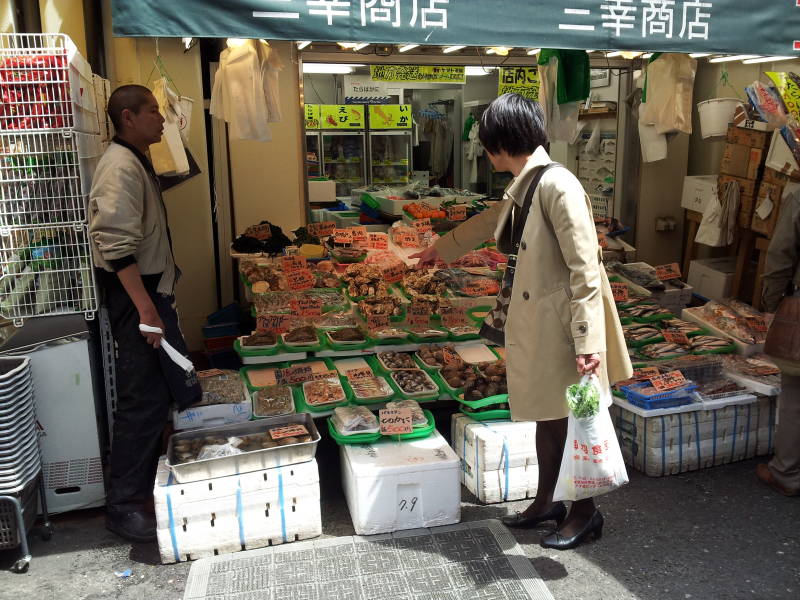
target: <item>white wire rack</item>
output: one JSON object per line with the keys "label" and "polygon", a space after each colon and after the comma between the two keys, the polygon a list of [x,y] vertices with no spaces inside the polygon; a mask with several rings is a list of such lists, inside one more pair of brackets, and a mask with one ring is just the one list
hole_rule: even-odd
{"label": "white wire rack", "polygon": [[86,204],[81,183],[81,163],[75,137],[71,131],[0,133],[0,233],[8,234],[9,228],[59,223],[82,222],[86,220]]}
{"label": "white wire rack", "polygon": [[76,224],[57,227],[35,227],[13,230],[7,235],[0,236],[0,263],[4,271],[0,279],[0,315],[14,321],[15,326],[21,326],[25,318],[84,312],[87,319],[93,319],[98,303],[86,225]]}
{"label": "white wire rack", "polygon": [[91,69],[68,36],[61,34],[0,34],[0,128],[5,131],[73,128],[91,133],[100,133],[94,94],[90,93],[93,88]]}

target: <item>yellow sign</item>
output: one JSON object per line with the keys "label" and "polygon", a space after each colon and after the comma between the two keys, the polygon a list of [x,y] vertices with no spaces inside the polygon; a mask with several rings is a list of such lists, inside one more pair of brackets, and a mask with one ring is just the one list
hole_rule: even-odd
{"label": "yellow sign", "polygon": [[316,104],[304,104],[305,114],[305,129],[320,129],[320,105]]}
{"label": "yellow sign", "polygon": [[364,108],[360,105],[320,105],[320,121],[322,129],[356,130],[363,129],[365,125],[364,118]]}
{"label": "yellow sign", "polygon": [[395,129],[410,129],[412,125],[412,116],[411,105],[407,104],[402,104],[398,105],[369,105],[370,130]]}
{"label": "yellow sign", "polygon": [[433,82],[466,84],[465,66],[434,66],[412,65],[370,65],[371,80],[376,81],[403,82]]}
{"label": "yellow sign", "polygon": [[498,95],[502,95],[506,93],[515,93],[538,102],[540,85],[537,67],[501,67],[500,70],[498,88]]}

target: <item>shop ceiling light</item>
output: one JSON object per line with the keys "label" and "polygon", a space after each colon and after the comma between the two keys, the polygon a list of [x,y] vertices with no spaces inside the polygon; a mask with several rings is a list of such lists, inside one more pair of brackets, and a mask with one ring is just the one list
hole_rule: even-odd
{"label": "shop ceiling light", "polygon": [[508,56],[509,52],[514,48],[501,46],[499,47],[490,47],[486,49],[486,54],[496,54],[500,56]]}
{"label": "shop ceiling light", "polygon": [[465,66],[465,76],[484,76],[489,74],[497,68],[493,67],[471,66]]}
{"label": "shop ceiling light", "polygon": [[239,47],[247,43],[247,39],[235,38],[227,38],[226,44],[228,48],[234,48]]}
{"label": "shop ceiling light", "polygon": [[719,63],[735,61],[741,61],[760,57],[757,55],[732,55],[730,56],[721,56],[713,58],[708,61],[711,63]]}
{"label": "shop ceiling light", "polygon": [[358,43],[353,46],[353,51],[359,51],[365,48],[371,44],[368,43]]}
{"label": "shop ceiling light", "polygon": [[541,51],[541,49],[540,48],[536,48],[534,49],[530,49],[527,51],[527,55],[532,56],[538,55]]}
{"label": "shop ceiling light", "polygon": [[406,45],[400,46],[398,50],[401,54],[402,53],[415,49],[420,45],[418,44],[408,44]]}
{"label": "shop ceiling light", "polygon": [[606,57],[609,58],[621,57],[622,53],[621,51],[614,51],[606,53]]}
{"label": "shop ceiling light", "polygon": [[349,74],[353,73],[355,67],[363,66],[365,65],[347,64],[315,63],[303,63],[303,73],[310,74]]}
{"label": "shop ceiling light", "polygon": [[645,59],[650,59],[653,55],[653,53],[643,53],[640,58]]}
{"label": "shop ceiling light", "polygon": [[796,56],[775,56],[771,57],[762,57],[743,60],[743,64],[752,64],[772,62],[776,62],[790,60],[795,60],[800,59],[800,57]]}
{"label": "shop ceiling light", "polygon": [[446,47],[441,51],[446,54],[447,54],[458,51],[466,47],[463,45],[459,45],[457,46],[452,46]]}
{"label": "shop ceiling light", "polygon": [[349,50],[354,49],[357,44],[356,43],[342,42],[338,42],[338,44],[342,49]]}
{"label": "shop ceiling light", "polygon": [[302,50],[309,46],[312,42],[310,41],[299,41],[298,43],[297,41],[298,50]]}
{"label": "shop ceiling light", "polygon": [[712,55],[712,53],[692,53],[688,55],[692,58],[702,58],[707,57]]}

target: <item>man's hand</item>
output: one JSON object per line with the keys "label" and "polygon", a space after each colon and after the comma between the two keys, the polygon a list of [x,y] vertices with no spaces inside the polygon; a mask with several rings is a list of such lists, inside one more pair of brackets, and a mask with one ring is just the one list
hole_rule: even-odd
{"label": "man's hand", "polygon": [[[140,313],[140,323],[146,325],[159,328],[162,332],[165,331],[165,327],[160,317],[153,306],[153,309],[144,311]],[[157,349],[160,345],[162,334],[144,332],[140,332],[146,339],[148,343]]]}
{"label": "man's hand", "polygon": [[577,370],[580,375],[589,375],[593,374],[599,376],[601,364],[600,355],[595,353],[593,354],[577,355],[576,360]]}
{"label": "man's hand", "polygon": [[438,253],[434,247],[430,246],[421,252],[410,255],[409,258],[415,258],[419,259],[417,266],[421,267],[432,266],[441,259]]}

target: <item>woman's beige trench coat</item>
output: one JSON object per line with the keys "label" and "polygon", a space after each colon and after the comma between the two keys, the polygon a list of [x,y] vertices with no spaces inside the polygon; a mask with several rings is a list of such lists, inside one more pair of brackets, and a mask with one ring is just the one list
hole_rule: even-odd
{"label": "woman's beige trench coat", "polygon": [[[575,355],[599,353],[602,359],[602,381],[604,385],[629,378],[632,368],[607,277],[603,267],[589,200],[578,180],[564,168],[553,168],[545,173],[535,193],[520,245],[512,295],[505,328],[509,394],[512,418],[518,421],[531,421],[559,419],[569,416],[564,389],[580,380],[576,367]],[[535,173],[551,161],[546,151],[540,146],[529,160],[521,173],[509,186],[503,201],[470,219],[437,241],[435,247],[442,259],[449,263],[492,237],[499,238],[504,226],[509,225],[513,202],[521,204]]]}

